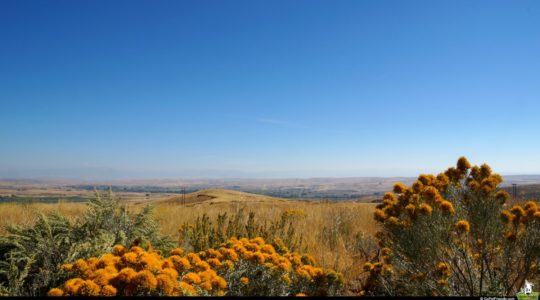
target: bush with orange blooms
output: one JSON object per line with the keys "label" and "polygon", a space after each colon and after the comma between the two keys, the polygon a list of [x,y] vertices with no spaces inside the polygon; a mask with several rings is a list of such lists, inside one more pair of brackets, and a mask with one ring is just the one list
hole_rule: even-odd
{"label": "bush with orange blooms", "polygon": [[369,295],[417,295],[424,296],[441,295],[464,296],[497,295],[514,295],[522,287],[525,280],[533,281],[540,277],[540,207],[533,201],[507,208],[509,195],[498,187],[503,180],[501,176],[492,172],[488,165],[471,166],[465,157],[461,157],[455,166],[437,175],[420,175],[410,188],[399,182],[394,187],[394,192],[385,194],[383,203],[377,206],[373,217],[382,225],[382,230],[376,234],[381,249],[380,254],[374,261],[368,262],[363,266],[366,275],[364,289],[359,293]]}
{"label": "bush with orange blooms", "polygon": [[112,253],[107,253],[99,258],[81,259],[62,267],[71,277],[60,287],[51,289],[47,295],[54,296],[188,296],[192,295],[205,296],[239,295],[244,296],[255,295],[259,296],[272,295],[286,296],[302,293],[308,295],[336,295],[342,291],[343,279],[341,275],[333,271],[317,267],[312,257],[290,252],[281,244],[267,244],[261,237],[251,239],[231,239],[216,249],[209,249],[195,253],[186,253],[180,248],[174,249],[169,257],[163,257],[156,251],[146,251],[137,246],[127,249],[122,246],[116,246]]}

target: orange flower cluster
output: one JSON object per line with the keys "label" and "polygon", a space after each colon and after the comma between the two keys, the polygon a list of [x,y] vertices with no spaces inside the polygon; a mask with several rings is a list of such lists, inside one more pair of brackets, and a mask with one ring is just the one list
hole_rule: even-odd
{"label": "orange flower cluster", "polygon": [[455,214],[455,207],[453,203],[442,196],[450,185],[457,186],[463,182],[468,189],[474,193],[482,193],[482,195],[488,195],[502,202],[506,201],[508,197],[508,193],[502,190],[497,191],[498,185],[503,181],[500,175],[492,173],[491,168],[486,164],[472,167],[465,157],[461,157],[458,161],[456,167],[452,167],[441,173],[436,176],[429,174],[423,174],[409,187],[401,183],[396,183],[392,192],[386,193],[383,198],[383,203],[377,205],[374,215],[375,219],[382,223],[395,226],[396,225],[406,226],[415,220],[418,216],[430,216],[435,208],[439,208],[441,212],[452,215]]}
{"label": "orange flower cluster", "polygon": [[[402,183],[396,183],[393,188],[394,193],[386,193],[383,198],[383,203],[377,205],[374,216],[377,221],[391,225],[406,225],[420,215],[431,216],[434,207],[438,207],[442,211],[451,214],[455,213],[454,205],[449,201],[444,199],[441,195],[449,185],[464,178],[470,168],[469,162],[464,157],[458,160],[457,168],[450,168],[445,173],[441,173],[436,176],[429,174],[421,174],[410,188]],[[403,214],[409,218],[404,218]]]}
{"label": "orange flower cluster", "polygon": [[520,224],[527,224],[533,222],[540,222],[540,208],[536,202],[532,201],[529,201],[522,206],[515,204],[510,210],[503,210],[500,215],[507,224],[512,224],[516,226]]}
{"label": "orange flower cluster", "polygon": [[451,273],[450,271],[450,267],[447,263],[443,262],[439,262],[436,266],[436,274],[441,277],[449,277]]}
{"label": "orange flower cluster", "polygon": [[466,220],[460,220],[455,224],[456,228],[459,232],[463,232],[464,233],[469,232],[470,228],[470,223]]}
{"label": "orange flower cluster", "polygon": [[[78,260],[71,264],[65,264],[62,268],[77,277],[67,280],[62,287],[51,289],[48,295],[55,296],[118,296],[150,295],[171,296],[194,295],[225,295],[229,289],[228,282],[223,278],[236,271],[239,264],[260,266],[279,275],[284,284],[290,285],[299,281],[312,283],[314,286],[322,282],[331,284],[343,282],[342,275],[330,270],[325,270],[317,266],[312,256],[288,252],[278,253],[272,244],[267,244],[261,236],[253,239],[230,239],[218,249],[209,249],[196,253],[185,253],[181,248],[174,249],[169,257],[165,258],[152,251],[146,251],[136,246],[128,250],[122,246],[116,246],[111,253],[107,253],[100,258],[91,258],[87,260]],[[248,273],[240,278],[238,283],[248,287],[252,281],[258,281],[262,279]]]}
{"label": "orange flower cluster", "polygon": [[[241,260],[264,266],[267,270],[287,274],[282,276],[284,282],[289,282],[295,278],[302,279],[312,282],[330,281],[343,282],[342,275],[330,270],[325,270],[319,267],[315,267],[316,263],[313,257],[309,255],[287,252],[280,254],[276,251],[273,245],[265,243],[264,239],[259,237],[250,240],[246,238],[238,239],[232,238],[220,248],[216,251],[234,262]],[[242,283],[246,284],[252,281],[257,281],[259,278],[253,278],[243,277]],[[199,254],[203,257],[209,257],[211,249],[205,252]],[[218,254],[215,258],[221,258]]]}
{"label": "orange flower cluster", "polygon": [[225,280],[216,273],[208,262],[202,261],[196,254],[190,253],[183,257],[181,249],[175,249],[170,257],[164,258],[154,251],[146,251],[136,245],[129,250],[122,246],[115,246],[112,253],[108,253],[99,258],[93,257],[87,260],[80,259],[71,264],[64,265],[63,269],[77,276],[65,282],[61,288],[54,288],[49,291],[50,296],[107,296],[162,295],[172,296],[189,295],[199,295],[204,290],[208,294],[215,295],[222,294],[227,287]]}

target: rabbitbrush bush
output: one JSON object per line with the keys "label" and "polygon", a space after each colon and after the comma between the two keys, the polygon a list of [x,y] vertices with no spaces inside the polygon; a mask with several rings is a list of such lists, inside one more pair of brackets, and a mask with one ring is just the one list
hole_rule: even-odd
{"label": "rabbitbrush bush", "polygon": [[261,222],[257,220],[254,212],[249,212],[247,218],[242,209],[239,212],[232,215],[226,213],[218,214],[214,221],[206,213],[196,219],[194,223],[184,223],[179,230],[180,236],[180,246],[192,251],[199,251],[218,246],[232,237],[243,237],[250,238],[261,237],[267,240],[271,240],[280,239],[290,250],[299,251],[305,251],[303,244],[303,238],[297,231],[298,219],[304,217],[304,212],[296,210],[287,210],[282,213],[279,219],[271,222]]}
{"label": "rabbitbrush bush", "polygon": [[245,238],[239,239],[233,238],[224,243],[217,249],[209,249],[195,253],[186,253],[180,248],[174,249],[169,257],[164,257],[152,250],[146,251],[136,246],[128,250],[122,246],[116,246],[111,253],[85,260],[80,259],[62,267],[71,277],[64,284],[50,290],[48,294],[52,296],[215,296],[229,295],[236,296],[282,296],[303,294],[308,295],[335,295],[341,292],[343,284],[342,276],[335,272],[317,267],[312,257],[289,252],[282,244],[268,244],[260,237],[249,240]]}
{"label": "rabbitbrush bush", "polygon": [[422,175],[409,187],[399,183],[394,186],[394,193],[385,194],[383,203],[375,210],[374,217],[382,226],[382,230],[376,234],[381,248],[378,260],[366,263],[363,267],[368,276],[361,294],[372,295],[451,295],[455,296],[514,295],[522,287],[525,280],[533,281],[540,277],[540,209],[536,202],[530,201],[523,205],[507,205],[508,194],[497,187],[502,181],[501,176],[493,173],[487,164],[472,167],[464,157],[458,160],[457,165],[438,175]]}
{"label": "rabbitbrush bush", "polygon": [[59,269],[61,265],[74,260],[99,255],[112,250],[113,246],[117,244],[127,245],[134,241],[138,241],[142,244],[149,243],[160,249],[171,250],[173,244],[166,237],[159,235],[158,226],[151,214],[151,209],[148,205],[138,214],[128,213],[126,207],[121,205],[109,190],[108,197],[103,198],[96,191],[96,197],[89,202],[87,211],[83,217],[72,222],[60,214],[40,215],[34,226],[27,228],[11,225],[7,229],[9,236],[0,237],[0,295],[27,296],[44,296],[52,286],[56,286],[66,279],[66,273]]}

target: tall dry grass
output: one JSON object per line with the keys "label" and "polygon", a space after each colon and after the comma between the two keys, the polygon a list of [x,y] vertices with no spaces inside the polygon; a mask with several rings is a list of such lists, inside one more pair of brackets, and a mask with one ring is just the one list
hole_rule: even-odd
{"label": "tall dry grass", "polygon": [[[242,210],[246,213],[253,211],[256,215],[256,219],[260,222],[277,220],[287,210],[301,211],[303,215],[298,218],[296,232],[303,236],[307,252],[313,255],[318,262],[324,267],[333,269],[344,274],[346,280],[353,280],[361,271],[361,264],[365,261],[350,249],[356,241],[355,237],[360,231],[370,238],[378,229],[378,225],[373,218],[374,204],[343,202],[334,202],[326,203],[306,201],[275,202],[274,203],[264,202],[257,203],[241,202],[222,202],[213,204],[206,202],[184,206],[177,204],[161,203],[155,204],[154,215],[161,227],[162,233],[172,236],[175,240],[179,238],[179,229],[182,224],[194,222],[198,217],[205,213],[210,217],[214,218],[223,213],[234,214]],[[5,234],[5,224],[16,224],[30,227],[35,221],[38,213],[46,213],[56,211],[73,219],[82,215],[86,209],[86,205],[82,203],[69,203],[47,204],[41,203],[25,204],[3,203],[0,206],[0,235]],[[142,209],[143,205],[129,205],[128,209],[135,211]]]}

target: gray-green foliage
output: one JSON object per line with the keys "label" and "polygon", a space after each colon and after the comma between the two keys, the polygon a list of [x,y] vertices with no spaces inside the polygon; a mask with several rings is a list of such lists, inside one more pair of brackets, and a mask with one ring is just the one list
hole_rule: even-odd
{"label": "gray-green foliage", "polygon": [[244,237],[249,238],[262,237],[266,240],[280,239],[290,250],[299,251],[305,250],[303,237],[297,233],[295,229],[298,216],[283,213],[279,220],[273,221],[269,223],[265,222],[257,222],[255,218],[255,213],[251,212],[246,216],[243,211],[240,211],[230,217],[227,213],[219,214],[214,221],[206,214],[199,216],[193,224],[185,223],[180,227],[180,245],[186,249],[197,252],[209,248],[216,247],[225,242],[231,237],[243,238]]}
{"label": "gray-green foliage", "polygon": [[126,206],[121,205],[110,190],[108,196],[103,198],[96,191],[96,197],[89,202],[85,215],[72,222],[62,215],[55,213],[46,215],[40,214],[36,222],[32,227],[26,228],[11,225],[7,227],[8,235],[0,238],[0,295],[4,294],[22,296],[42,296],[52,287],[56,286],[66,279],[64,272],[60,270],[60,265],[82,258],[87,258],[111,251],[114,245],[121,244],[127,246],[134,241],[144,244],[149,243],[156,249],[167,251],[172,248],[173,243],[159,233],[157,224],[152,217],[152,210],[150,206],[145,207],[139,214],[129,213]]}

